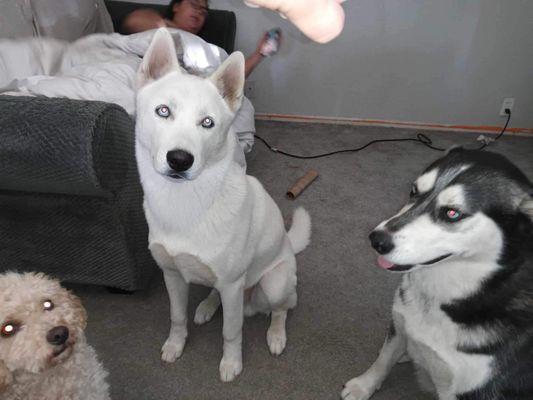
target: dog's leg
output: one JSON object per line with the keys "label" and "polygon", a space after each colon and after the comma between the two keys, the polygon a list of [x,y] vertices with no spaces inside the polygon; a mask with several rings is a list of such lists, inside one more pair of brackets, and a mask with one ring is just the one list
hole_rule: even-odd
{"label": "dog's leg", "polygon": [[259,313],[270,314],[271,310],[268,300],[261,287],[259,284],[257,284],[251,288],[250,288],[245,291],[244,314],[245,317],[251,317]]}
{"label": "dog's leg", "polygon": [[219,288],[223,311],[223,336],[224,340],[223,355],[220,365],[220,376],[222,381],[227,382],[231,381],[242,372],[242,331],[243,321],[244,283],[243,279],[220,288]]}
{"label": "dog's leg", "polygon": [[168,293],[170,302],[171,322],[171,326],[169,336],[162,348],[162,360],[166,362],[173,362],[182,355],[187,335],[187,314],[188,292],[189,286],[183,278],[179,271],[172,269],[164,269],[164,278]]}
{"label": "dog's leg", "polygon": [[272,311],[271,316],[271,323],[267,333],[267,341],[271,354],[276,355],[280,355],[285,348],[287,339],[286,334],[286,319],[288,309],[294,308],[297,302],[296,285],[296,269],[294,257],[281,263],[264,275],[261,279],[259,284],[268,301]]}
{"label": "dog's leg", "polygon": [[213,316],[219,307],[221,303],[220,297],[218,292],[216,289],[212,289],[208,296],[200,303],[196,309],[194,320],[195,323],[199,325],[203,324],[211,320]]}
{"label": "dog's leg", "polygon": [[270,351],[272,355],[280,355],[285,348],[287,340],[286,333],[286,324],[287,310],[282,310],[278,311],[272,311],[271,316],[271,323],[267,332],[267,342]]}
{"label": "dog's leg", "polygon": [[404,334],[392,324],[388,335],[377,359],[371,367],[362,375],[352,379],[346,383],[341,395],[344,400],[366,400],[370,398],[374,392],[380,388],[382,383],[385,379],[394,365],[402,358],[406,351],[406,340]]}
{"label": "dog's leg", "polygon": [[171,325],[170,332],[168,337],[162,348],[162,360],[166,362],[173,362],[182,355],[187,335],[187,314],[188,292],[188,285],[183,278],[181,274],[176,268],[172,259],[168,254],[162,245],[155,243],[150,245],[151,252],[156,262],[163,271],[166,286],[170,301]]}

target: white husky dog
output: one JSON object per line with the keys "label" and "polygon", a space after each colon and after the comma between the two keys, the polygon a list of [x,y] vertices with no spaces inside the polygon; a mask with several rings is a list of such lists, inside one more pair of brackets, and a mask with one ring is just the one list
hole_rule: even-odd
{"label": "white husky dog", "polygon": [[138,80],[136,135],[136,154],[144,195],[144,206],[149,228],[149,247],[158,265],[162,268],[171,306],[171,326],[169,336],[162,348],[162,360],[173,363],[182,353],[187,335],[187,316],[188,286],[190,282],[215,288],[197,308],[194,320],[198,325],[209,321],[221,303],[223,307],[223,355],[220,365],[221,381],[232,381],[242,370],[242,334],[243,316],[259,312],[272,313],[267,339],[271,353],[277,355],[284,350],[286,343],[285,323],[288,309],[295,307],[297,299],[295,254],[303,250],[309,242],[311,227],[309,214],[300,208],[294,212],[292,229],[286,233],[279,208],[257,180],[247,175],[235,159],[235,151],[241,151],[236,144],[236,137],[231,128],[232,121],[242,101],[244,81],[244,58],[241,52],[234,53],[207,79],[185,73],[179,68],[174,42],[166,29],[160,29],[156,33],[139,69]]}

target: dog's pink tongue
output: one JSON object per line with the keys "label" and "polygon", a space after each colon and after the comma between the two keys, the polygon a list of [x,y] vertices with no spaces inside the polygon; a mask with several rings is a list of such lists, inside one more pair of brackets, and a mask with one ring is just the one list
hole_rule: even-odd
{"label": "dog's pink tongue", "polygon": [[387,260],[382,256],[378,256],[377,261],[378,264],[381,268],[388,269],[392,268],[395,264],[394,264]]}

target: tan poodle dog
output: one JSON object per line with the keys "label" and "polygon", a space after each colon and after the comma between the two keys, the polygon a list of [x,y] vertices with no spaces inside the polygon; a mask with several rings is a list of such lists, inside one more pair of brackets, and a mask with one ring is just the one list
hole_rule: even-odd
{"label": "tan poodle dog", "polygon": [[0,400],[106,400],[110,399],[108,385],[105,380],[107,373],[97,359],[94,351],[86,342],[84,331],[86,324],[86,313],[79,299],[61,286],[58,282],[38,273],[20,274],[9,272],[0,275]]}

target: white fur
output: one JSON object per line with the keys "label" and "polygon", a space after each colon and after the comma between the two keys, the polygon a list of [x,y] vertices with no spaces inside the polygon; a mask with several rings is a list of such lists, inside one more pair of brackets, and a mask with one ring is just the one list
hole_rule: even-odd
{"label": "white fur", "polygon": [[[421,386],[436,391],[439,400],[455,400],[457,393],[467,392],[483,385],[494,372],[491,367],[492,356],[469,354],[458,351],[457,346],[479,346],[491,343],[493,338],[485,331],[476,331],[463,328],[449,319],[439,307],[444,302],[474,292],[483,278],[487,276],[498,266],[494,264],[492,269],[484,262],[461,263],[449,262],[445,265],[422,269],[404,276],[401,286],[404,290],[405,302],[401,301],[397,292],[393,305],[393,316],[397,334],[390,340],[386,340],[377,360],[366,373],[347,382],[342,393],[343,400],[367,400],[378,389],[394,365],[407,354],[421,371],[420,375],[429,377],[427,382],[421,382]],[[449,273],[441,273],[444,268]]]}
{"label": "white fur", "polygon": [[109,386],[105,381],[108,374],[98,360],[94,350],[86,342],[83,336],[74,347],[72,355],[67,360],[55,367],[37,374],[29,372],[21,372],[17,374],[12,384],[0,396],[1,400],[57,400],[61,399],[84,400],[109,400]]}
{"label": "white fur", "polygon": [[416,181],[416,185],[419,192],[420,193],[425,193],[429,191],[434,187],[436,180],[438,176],[438,168],[435,168],[430,171],[426,173],[419,177]]}
{"label": "white fur", "polygon": [[[0,325],[15,323],[18,327],[10,337],[0,336],[0,399],[5,400],[109,400],[109,386],[106,381],[107,372],[99,361],[93,348],[87,343],[84,331],[86,323],[86,313],[79,299],[62,287],[58,282],[47,277],[43,274],[31,273],[19,274],[12,272],[0,273]],[[68,335],[61,344],[49,342],[48,336],[53,329],[59,327],[67,328]],[[50,309],[43,309],[45,299],[54,306]]]}
{"label": "white fur", "polygon": [[[139,73],[140,89],[137,98],[136,153],[144,195],[144,206],[149,228],[149,246],[156,261],[163,270],[171,307],[171,327],[169,336],[162,349],[162,360],[174,362],[182,353],[187,334],[187,300],[189,283],[197,283],[215,288],[197,308],[195,322],[206,323],[222,303],[224,349],[220,367],[220,376],[223,381],[232,381],[242,370],[241,348],[243,315],[251,315],[257,312],[272,312],[272,321],[266,337],[271,353],[280,355],[286,344],[285,322],[287,310],[296,306],[296,263],[294,255],[308,244],[311,226],[308,214],[302,208],[295,212],[293,226],[287,236],[279,208],[257,180],[247,174],[235,161],[235,136],[230,126],[241,99],[244,81],[244,59],[241,53],[233,53],[210,78],[205,79],[185,74],[174,64],[157,65],[157,60],[172,60],[172,42],[164,28],[156,34]],[[185,179],[176,180],[167,176],[169,169],[165,159],[167,152],[178,149],[184,150],[194,155],[194,163],[183,175]],[[159,104],[169,105],[173,118],[162,119],[154,111]],[[199,124],[207,115],[215,121],[215,126],[209,130]],[[165,72],[162,76],[151,77],[152,71],[147,65]]]}
{"label": "white fur", "polygon": [[448,187],[438,194],[437,199],[437,205],[442,206],[446,206],[452,208],[460,208],[464,207],[465,203],[465,197],[463,187],[462,185],[453,185]]}
{"label": "white fur", "polygon": [[[407,337],[407,351],[411,359],[421,368],[428,372],[441,398],[458,393],[463,393],[481,386],[491,375],[491,356],[467,354],[457,350],[457,346],[487,344],[489,339],[484,332],[476,332],[463,328],[449,319],[440,308],[441,304],[473,293],[485,278],[497,268],[496,264],[489,266],[484,262],[473,262],[469,263],[459,262],[449,262],[438,267],[430,267],[405,276],[402,284],[405,289],[404,295],[406,299],[405,304],[396,297],[393,306],[393,312],[401,315],[404,323],[398,334]],[[435,357],[439,358],[442,362],[436,362]]]}
{"label": "white fur", "polygon": [[[450,259],[475,257],[476,261],[480,257],[487,261],[495,260],[501,248],[502,238],[501,232],[495,223],[488,217],[481,213],[477,213],[458,223],[454,229],[435,223],[427,213],[420,216],[397,232],[392,235],[396,247],[385,257],[391,262],[396,264],[420,264],[431,260],[443,255],[451,253]],[[412,271],[421,267],[416,265]]]}

